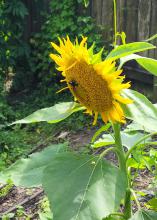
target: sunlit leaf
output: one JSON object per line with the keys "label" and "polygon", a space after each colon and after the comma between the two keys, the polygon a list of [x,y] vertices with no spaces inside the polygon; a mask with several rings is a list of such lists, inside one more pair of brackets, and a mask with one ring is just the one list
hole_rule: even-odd
{"label": "sunlit leaf", "polygon": [[157,76],[157,60],[150,58],[144,57],[134,54],[127,56],[120,59],[120,64],[119,69],[127,62],[131,60],[136,60],[138,64],[142,66],[145,69],[154,75]]}
{"label": "sunlit leaf", "polygon": [[156,220],[157,218],[157,212],[152,211],[140,210],[136,212],[129,220]]}
{"label": "sunlit leaf", "polygon": [[130,119],[139,124],[145,128],[156,132],[157,130],[157,109],[145,96],[140,93],[133,90],[128,89],[124,89],[122,94],[123,96],[132,100],[133,100],[133,104],[123,105],[123,109],[126,117],[129,119]]}
{"label": "sunlit leaf", "polygon": [[133,121],[132,123],[128,124],[125,130],[126,132],[139,131],[143,131],[152,133],[154,131],[152,130],[151,130]]}
{"label": "sunlit leaf", "polygon": [[91,143],[95,142],[96,138],[103,132],[107,131],[111,126],[111,123],[109,123],[103,126],[95,132],[95,133],[92,138]]}
{"label": "sunlit leaf", "polygon": [[[121,133],[122,145],[128,148],[129,149],[135,144],[143,137],[144,137],[145,134],[137,131],[135,132],[129,132],[121,131]],[[92,146],[94,148],[98,148],[110,145],[115,144],[115,141],[113,137],[113,134],[103,134],[101,139],[100,137]],[[150,137],[149,139],[145,140],[139,144],[144,144],[149,142],[150,141]]]}
{"label": "sunlit leaf", "polygon": [[150,199],[146,204],[146,207],[155,211],[157,211],[157,198],[153,197],[155,198]]}
{"label": "sunlit leaf", "polygon": [[95,148],[100,148],[106,146],[115,144],[115,141],[112,135],[110,134],[105,134],[101,136],[103,137],[101,138],[100,138],[92,144],[92,147]]}
{"label": "sunlit leaf", "polygon": [[102,219],[113,211],[117,210],[120,204],[121,200],[124,196],[126,188],[126,184],[125,177],[121,171],[106,161],[102,158],[94,156],[86,155],[80,155],[69,153],[63,153],[51,161],[51,164],[46,168],[44,172],[45,174],[43,178],[43,185],[49,199],[52,210],[53,208],[53,213],[54,219],[75,220],[92,220],[90,219],[98,220]]}
{"label": "sunlit leaf", "polygon": [[[121,131],[121,135],[122,141],[123,146],[127,147],[129,149],[134,145],[142,138],[146,135],[144,133],[136,132],[128,132],[130,133],[123,131]],[[149,139],[147,139],[141,142],[140,144],[145,144],[149,142],[150,141],[150,137]]]}
{"label": "sunlit leaf", "polygon": [[145,69],[154,75],[157,76],[157,60],[151,58],[141,57],[143,58],[139,58],[135,60]]}
{"label": "sunlit leaf", "polygon": [[120,216],[112,215],[112,214],[108,216],[107,217],[102,219],[103,220],[126,220],[124,217]]}
{"label": "sunlit leaf", "polygon": [[57,104],[51,107],[47,108],[40,109],[28,116],[23,119],[14,122],[10,125],[16,124],[29,123],[33,123],[37,122],[46,121],[50,123],[57,123],[65,119],[75,112],[85,109],[78,104],[79,103],[71,102],[62,102],[64,103]]}
{"label": "sunlit leaf", "polygon": [[123,45],[118,46],[110,52],[106,59],[113,58],[111,59],[116,59],[127,56],[131,54],[147,50],[155,48],[156,47],[151,44],[146,42],[133,42],[135,43],[130,43]]}

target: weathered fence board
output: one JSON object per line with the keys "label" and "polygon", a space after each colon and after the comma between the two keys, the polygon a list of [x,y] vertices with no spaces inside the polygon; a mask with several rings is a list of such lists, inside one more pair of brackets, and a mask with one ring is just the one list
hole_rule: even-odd
{"label": "weathered fence board", "polygon": [[113,27],[113,4],[111,0],[108,0],[104,1],[102,0],[102,15],[101,23],[104,27],[104,34],[103,32],[104,41],[107,41],[107,39],[112,39]]}
{"label": "weathered fence board", "polygon": [[[137,39],[138,41],[148,39],[150,35],[150,31],[151,17],[151,0],[139,0],[138,17],[138,32],[137,32],[138,34]],[[148,56],[148,51],[144,52],[143,51],[142,55],[147,56]]]}
{"label": "weathered fence board", "polygon": [[[117,28],[119,32],[123,31],[126,32],[127,38],[127,42],[139,41],[144,40],[151,36],[152,35],[157,33],[157,0],[117,0]],[[97,24],[104,26],[104,30],[106,30],[106,32],[103,36],[111,39],[112,38],[108,35],[112,33],[107,30],[113,30],[113,1],[111,0],[90,0],[91,14],[91,16],[95,19]],[[153,51],[146,52],[142,54],[148,56],[148,55],[152,57],[157,58],[157,52]],[[153,42],[157,45],[157,40]]]}
{"label": "weathered fence board", "polygon": [[124,18],[126,21],[126,26],[125,31],[127,34],[127,42],[132,42],[137,40],[138,30],[138,21],[137,23],[138,17],[138,8],[139,2],[138,0],[134,1],[136,0],[128,0],[130,1],[126,1],[126,18]]}
{"label": "weathered fence board", "polygon": [[[151,9],[151,14],[150,29],[150,36],[151,36],[157,33],[157,2],[156,0],[152,0]],[[149,52],[149,56],[153,58],[154,56],[157,60],[157,51],[155,48],[154,50],[150,50]],[[153,40],[153,42],[156,46],[157,44],[157,39]]]}

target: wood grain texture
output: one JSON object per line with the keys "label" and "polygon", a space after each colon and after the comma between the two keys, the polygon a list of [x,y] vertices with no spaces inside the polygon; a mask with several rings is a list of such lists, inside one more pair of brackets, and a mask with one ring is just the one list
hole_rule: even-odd
{"label": "wood grain texture", "polygon": [[[149,38],[150,33],[150,29],[151,13],[151,0],[139,0],[138,15],[138,30],[137,34],[138,32],[137,39],[138,41],[142,41]],[[146,56],[148,56],[149,51],[144,51],[146,52],[141,53],[141,55]]]}
{"label": "wood grain texture", "polygon": [[[151,7],[151,13],[150,28],[149,37],[154,35],[157,34],[157,2],[156,0],[152,0]],[[154,58],[154,56],[157,60],[157,49],[153,49],[155,50],[150,50],[149,53],[149,57]],[[157,39],[154,40],[150,42],[153,43],[156,47],[157,45]]]}
{"label": "wood grain texture", "polygon": [[125,33],[125,28],[126,28],[125,24],[126,18],[126,0],[118,0],[117,3],[117,28],[118,32],[122,32],[123,30]]}
{"label": "wood grain texture", "polygon": [[128,1],[126,0],[126,17],[124,18],[126,21],[126,28],[127,42],[130,42],[137,41],[138,29],[138,10],[139,0],[130,0]]}
{"label": "wood grain texture", "polygon": [[92,2],[92,16],[96,19],[96,23],[97,25],[101,25],[102,23],[101,24],[102,18],[102,0],[91,0]]}
{"label": "wood grain texture", "polygon": [[113,36],[113,2],[110,0],[102,0],[102,14],[101,23],[104,29],[103,34],[104,41],[110,40],[108,41],[112,40]]}

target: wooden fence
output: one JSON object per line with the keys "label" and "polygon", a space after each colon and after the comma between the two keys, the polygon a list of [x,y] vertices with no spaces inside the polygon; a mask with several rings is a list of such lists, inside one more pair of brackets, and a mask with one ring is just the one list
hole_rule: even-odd
{"label": "wooden fence", "polygon": [[[127,37],[127,42],[138,41],[144,40],[157,33],[157,0],[117,0],[117,28],[119,32],[123,31],[126,33]],[[108,38],[111,34],[112,32],[111,27],[113,27],[113,1],[111,0],[90,0],[90,15],[94,18],[95,18],[97,24],[104,26],[105,30],[104,37]],[[148,52],[143,53],[145,54],[144,55],[151,57],[153,57],[157,59],[157,50],[152,50]],[[157,45],[157,41],[156,39],[153,43]]]}

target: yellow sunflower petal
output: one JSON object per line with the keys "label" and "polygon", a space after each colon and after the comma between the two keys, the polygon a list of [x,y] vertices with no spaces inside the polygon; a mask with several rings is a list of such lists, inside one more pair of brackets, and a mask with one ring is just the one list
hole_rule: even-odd
{"label": "yellow sunflower petal", "polygon": [[59,40],[60,45],[59,46],[53,43],[52,45],[60,55],[54,54],[49,55],[58,65],[57,69],[63,73],[61,74],[65,77],[64,81],[66,81],[69,89],[73,95],[76,100],[87,109],[86,113],[91,114],[94,112],[95,115],[93,124],[96,124],[98,115],[100,112],[103,122],[107,123],[108,121],[125,123],[125,119],[123,111],[121,107],[120,103],[126,104],[130,104],[132,101],[129,99],[122,97],[121,94],[122,90],[130,87],[130,82],[124,84],[123,82],[125,75],[121,76],[122,70],[117,70],[116,63],[112,60],[105,60],[101,62],[99,60],[95,61],[93,60],[95,56],[92,49],[90,52],[87,48],[87,38],[83,36],[80,44],[77,38],[74,43],[71,42],[69,37],[68,37]]}
{"label": "yellow sunflower petal", "polygon": [[93,125],[96,125],[98,116],[98,112],[95,112],[94,118]]}
{"label": "yellow sunflower petal", "polygon": [[101,115],[102,118],[105,123],[107,123],[107,122],[109,119],[106,113],[107,112],[102,112]]}
{"label": "yellow sunflower petal", "polygon": [[56,92],[57,93],[59,93],[67,89],[69,89],[69,87],[65,87],[61,89]]}
{"label": "yellow sunflower petal", "polygon": [[81,41],[80,45],[82,48],[85,44],[87,40],[87,37],[82,37],[82,41]]}
{"label": "yellow sunflower petal", "polygon": [[63,53],[63,49],[62,49],[57,45],[55,43],[51,42],[52,47],[56,50],[61,54]]}
{"label": "yellow sunflower petal", "polygon": [[54,54],[50,54],[50,58],[54,60],[58,66],[59,65],[62,66],[63,62],[62,58],[59,56]]}
{"label": "yellow sunflower petal", "polygon": [[114,97],[115,99],[124,104],[129,104],[133,103],[133,100],[127,98],[123,98],[121,95],[117,94],[115,94]]}

